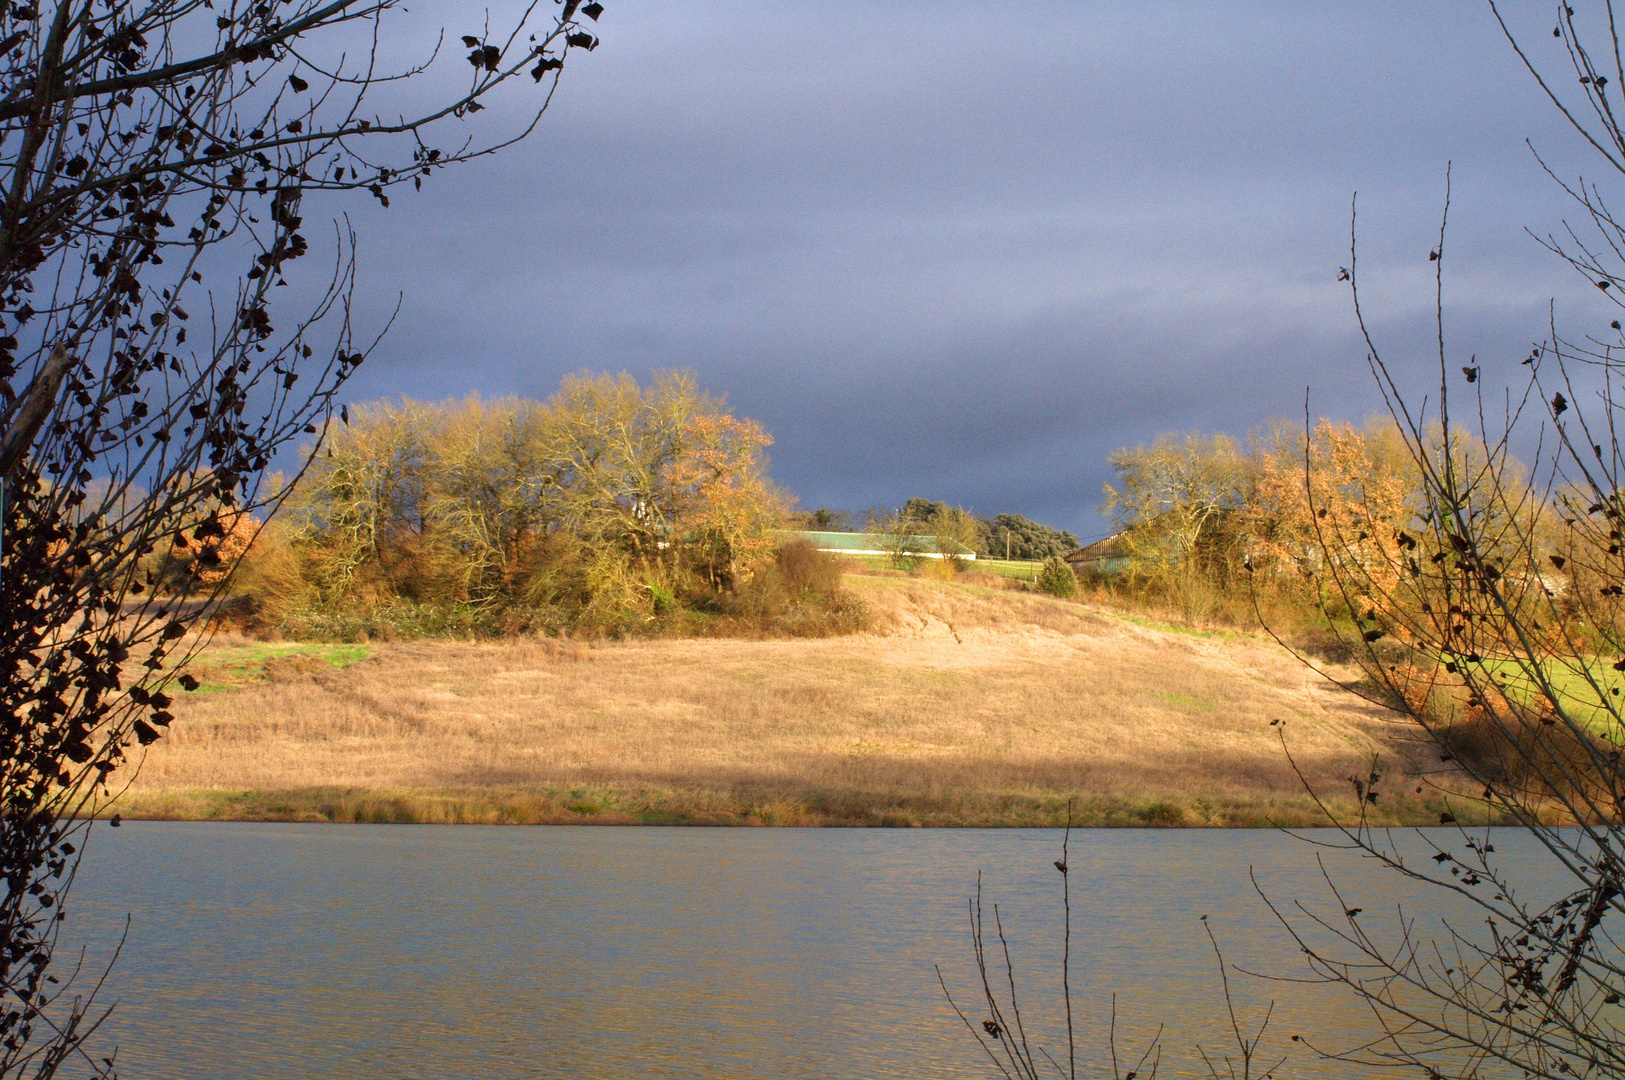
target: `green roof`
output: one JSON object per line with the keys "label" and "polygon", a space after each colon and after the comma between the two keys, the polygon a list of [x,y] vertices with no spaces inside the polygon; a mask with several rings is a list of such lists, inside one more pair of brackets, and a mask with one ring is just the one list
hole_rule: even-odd
{"label": "green roof", "polygon": [[786,531],[781,535],[806,539],[822,550],[857,553],[862,552],[889,553],[900,549],[904,553],[935,555],[945,554],[969,558],[975,558],[974,550],[953,540],[940,543],[938,537],[929,535],[910,535],[901,537],[886,533],[817,531]]}

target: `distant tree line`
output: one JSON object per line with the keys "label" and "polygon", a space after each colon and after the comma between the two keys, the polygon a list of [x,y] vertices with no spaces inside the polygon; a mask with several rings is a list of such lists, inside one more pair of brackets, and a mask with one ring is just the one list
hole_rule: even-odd
{"label": "distant tree line", "polygon": [[[430,403],[404,399],[351,408],[324,433],[320,450],[274,522],[221,508],[202,532],[183,530],[147,558],[148,575],[174,593],[217,588],[236,565],[223,615],[247,628],[319,637],[456,633],[834,632],[859,625],[858,606],[839,589],[838,563],[812,574],[804,551],[786,556],[784,529],[867,531],[907,570],[923,537],[942,550],[1047,563],[1042,589],[1070,596],[1063,557],[1080,549],[1077,537],[1013,513],[984,517],[943,501],[914,496],[894,511],[800,511],[764,474],[768,432],[700,390],[692,373],[674,371],[641,386],[628,375],[571,375],[548,402],[514,398]],[[1321,420],[1309,433],[1288,422],[1271,425],[1243,440],[1224,435],[1167,435],[1110,456],[1115,477],[1103,493],[1120,531],[1101,547],[1106,557],[1076,566],[1120,601],[1161,609],[1189,620],[1257,621],[1259,602],[1297,626],[1328,613],[1349,619],[1349,604],[1318,592],[1327,520],[1363,520],[1341,550],[1352,566],[1387,557],[1418,503],[1421,478],[1391,420],[1354,425]],[[1472,441],[1455,434],[1452,452],[1473,457]]]}
{"label": "distant tree line", "polygon": [[1070,532],[1051,528],[1017,514],[1000,514],[987,518],[941,501],[912,496],[898,510],[872,508],[861,515],[828,507],[793,514],[792,519],[796,528],[824,531],[888,531],[953,540],[981,557],[1041,560],[1066,554],[1081,547],[1077,537]]}

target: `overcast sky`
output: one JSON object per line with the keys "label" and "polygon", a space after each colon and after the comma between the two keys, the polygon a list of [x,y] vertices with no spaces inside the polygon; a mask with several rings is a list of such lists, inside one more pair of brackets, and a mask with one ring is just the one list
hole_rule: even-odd
{"label": "overcast sky", "polygon": [[[1109,452],[1173,430],[1244,432],[1271,417],[1301,415],[1306,389],[1315,414],[1359,419],[1378,405],[1338,267],[1347,264],[1350,198],[1359,191],[1362,283],[1385,346],[1425,393],[1432,296],[1429,274],[1448,161],[1455,177],[1446,297],[1452,356],[1478,354],[1491,381],[1511,378],[1530,341],[1545,335],[1548,302],[1577,326],[1606,317],[1597,297],[1525,234],[1555,230],[1570,211],[1525,144],[1528,138],[1566,172],[1590,166],[1479,3],[1046,3],[729,4],[613,0],[599,25],[602,47],[572,56],[553,106],[532,139],[497,159],[439,175],[418,195],[402,191],[388,211],[348,203],[360,233],[364,311],[376,317],[404,293],[404,314],[348,392],[351,399],[551,393],[569,371],[687,369],[773,433],[772,475],[807,507],[893,505],[919,494],[986,513],[1016,512],[1093,537]],[[462,34],[457,5],[413,5],[413,26]],[[1522,4],[1533,45],[1550,49],[1551,6]]]}

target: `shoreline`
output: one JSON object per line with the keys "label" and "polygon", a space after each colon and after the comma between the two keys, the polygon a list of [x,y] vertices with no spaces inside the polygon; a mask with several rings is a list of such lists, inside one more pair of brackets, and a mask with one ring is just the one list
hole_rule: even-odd
{"label": "shoreline", "polygon": [[[397,792],[357,789],[274,791],[193,790],[132,790],[97,812],[98,819],[117,813],[126,820],[287,822],[291,823],[629,826],[907,828],[1058,828],[1068,823],[1065,800],[990,794],[969,807],[962,792],[951,797],[953,804],[917,799],[883,801],[852,793],[793,796],[702,791],[680,792],[590,790]],[[1148,799],[1080,796],[1072,806],[1074,828],[1305,828],[1355,824],[1359,811],[1352,798],[1327,801],[1334,822],[1306,795],[1263,799],[1207,797]],[[1447,802],[1440,796],[1400,800],[1397,806],[1366,814],[1366,823],[1379,827],[1436,827]],[[1491,824],[1451,799],[1447,807],[1464,825]]]}

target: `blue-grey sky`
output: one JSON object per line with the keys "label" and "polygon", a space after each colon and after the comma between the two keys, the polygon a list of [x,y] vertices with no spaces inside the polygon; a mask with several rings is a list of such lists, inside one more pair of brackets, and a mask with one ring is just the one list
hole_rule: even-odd
{"label": "blue-grey sky", "polygon": [[[1347,264],[1350,196],[1359,191],[1362,278],[1369,309],[1392,356],[1425,393],[1432,304],[1430,264],[1449,161],[1455,176],[1446,296],[1452,355],[1478,354],[1491,381],[1512,377],[1531,340],[1545,335],[1548,301],[1576,327],[1607,318],[1596,296],[1525,233],[1554,231],[1571,211],[1523,142],[1529,138],[1566,172],[1592,165],[1514,58],[1485,4],[1468,1],[1309,3],[746,4],[614,0],[600,24],[601,48],[572,56],[553,107],[531,140],[497,158],[444,174],[385,210],[348,205],[360,233],[364,313],[376,317],[404,293],[404,313],[351,388],[350,399],[551,393],[568,371],[687,369],[773,433],[772,475],[808,506],[896,505],[912,494],[948,500],[987,514],[1011,511],[1094,536],[1109,452],[1166,431],[1223,430],[1239,434],[1272,417],[1301,415],[1306,388],[1315,413],[1357,419],[1378,405],[1338,267]],[[463,34],[457,4],[413,5],[413,25]],[[1517,5],[1535,47],[1550,48],[1550,4]]]}

